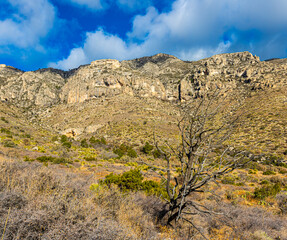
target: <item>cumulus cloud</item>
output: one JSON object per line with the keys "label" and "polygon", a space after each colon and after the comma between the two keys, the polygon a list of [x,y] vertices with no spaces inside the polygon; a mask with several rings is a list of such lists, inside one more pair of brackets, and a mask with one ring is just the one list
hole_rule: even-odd
{"label": "cumulus cloud", "polygon": [[[163,52],[171,54],[185,60],[195,60],[220,53],[239,51],[250,51],[264,58],[285,56],[287,48],[287,1],[285,0],[220,0],[216,1],[208,0],[175,0],[170,11],[159,13],[153,6],[147,9],[146,14],[140,15],[134,17],[131,31],[127,34],[125,40],[100,30],[92,33],[87,33],[85,41],[83,46],[78,48],[79,57],[81,64],[87,63],[92,60],[102,58],[116,58],[120,60]],[[77,65],[74,48],[68,57],[56,64],[60,68],[68,65],[73,66]]]}
{"label": "cumulus cloud", "polygon": [[98,29],[98,30],[94,32],[90,32],[86,34],[86,39],[82,47],[72,49],[68,57],[56,63],[50,63],[49,66],[66,70],[71,69],[90,62],[96,59],[100,59],[113,58],[120,60],[132,58],[139,56],[143,54],[142,50],[138,45],[134,44],[127,44],[120,38],[118,36],[106,33],[102,29]]}
{"label": "cumulus cloud", "polygon": [[108,6],[107,1],[103,0],[67,0],[70,2],[76,5],[87,7],[88,9],[97,10],[102,10],[106,8]]}
{"label": "cumulus cloud", "polygon": [[75,5],[85,7],[93,11],[104,10],[108,9],[108,8],[117,6],[123,10],[126,11],[134,11],[147,8],[148,7],[152,5],[152,0],[144,0],[140,1],[136,0],[114,0],[116,1],[110,0],[61,0]]}
{"label": "cumulus cloud", "polygon": [[36,46],[40,49],[42,47],[37,46],[39,42],[41,38],[45,37],[51,29],[53,25],[55,18],[55,11],[54,7],[50,4],[48,0],[5,0],[14,8],[14,14],[10,17],[0,21],[0,46],[5,46],[10,45],[22,48]]}
{"label": "cumulus cloud", "polygon": [[152,5],[152,0],[140,0],[142,1],[134,0],[117,0],[117,5],[121,8],[125,10],[134,11],[134,10],[143,9],[148,7]]}

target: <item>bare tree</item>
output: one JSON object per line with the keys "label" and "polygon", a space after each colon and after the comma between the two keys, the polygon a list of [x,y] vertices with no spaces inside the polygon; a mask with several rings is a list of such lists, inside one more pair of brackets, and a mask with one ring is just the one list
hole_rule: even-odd
{"label": "bare tree", "polygon": [[[178,128],[181,141],[177,144],[165,143],[167,147],[160,147],[155,136],[154,140],[156,148],[162,155],[166,161],[166,174],[165,181],[166,191],[168,195],[167,203],[168,207],[164,212],[162,217],[167,217],[167,223],[171,225],[181,220],[183,220],[191,224],[196,228],[192,221],[191,216],[201,213],[209,214],[213,212],[206,207],[190,199],[191,193],[202,192],[209,182],[214,181],[219,177],[230,172],[246,163],[243,152],[236,152],[226,143],[237,125],[240,114],[240,109],[239,104],[234,105],[234,101],[223,97],[218,91],[192,102],[184,104],[181,108],[181,118],[178,122]],[[180,167],[180,174],[176,174],[171,165],[171,163]]]}

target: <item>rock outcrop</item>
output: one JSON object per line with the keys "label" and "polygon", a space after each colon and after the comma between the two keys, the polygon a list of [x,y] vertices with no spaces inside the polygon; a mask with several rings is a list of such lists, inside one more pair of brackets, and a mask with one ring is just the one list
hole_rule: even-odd
{"label": "rock outcrop", "polygon": [[213,88],[219,88],[229,92],[240,89],[244,89],[247,91],[254,91],[269,88],[280,88],[287,84],[287,60],[283,59],[276,59],[269,61],[262,61],[257,57],[248,52],[240,52],[242,53],[222,54],[205,59],[193,62],[183,61],[173,56],[165,54],[160,54],[150,57],[145,57],[128,61],[106,60],[98,60],[93,62],[89,65],[82,66],[67,72],[55,69],[43,69],[32,72],[24,72],[14,68],[1,64],[0,67],[0,100],[13,103],[19,106],[28,108],[32,106],[49,106],[60,103],[74,103],[87,101],[94,98],[109,97],[121,94],[125,94],[143,97],[153,97],[165,100],[179,100],[183,101],[193,98],[199,97],[206,91]]}

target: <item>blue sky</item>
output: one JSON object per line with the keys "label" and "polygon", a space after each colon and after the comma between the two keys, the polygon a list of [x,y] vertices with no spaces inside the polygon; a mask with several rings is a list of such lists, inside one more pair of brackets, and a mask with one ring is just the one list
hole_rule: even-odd
{"label": "blue sky", "polygon": [[0,0],[0,63],[13,66],[25,70],[33,70],[48,67],[60,68],[66,70],[71,69],[98,59],[110,58],[122,60],[157,54],[161,52],[171,54],[183,60],[196,60],[217,54],[244,51],[249,51],[262,59],[287,57],[287,0],[143,0],[139,1],[133,0]]}

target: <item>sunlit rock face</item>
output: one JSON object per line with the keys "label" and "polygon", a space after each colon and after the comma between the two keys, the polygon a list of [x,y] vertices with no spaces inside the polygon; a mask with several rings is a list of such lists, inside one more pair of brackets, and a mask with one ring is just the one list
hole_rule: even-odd
{"label": "sunlit rock face", "polygon": [[119,62],[111,59],[93,61],[90,65],[85,65],[67,72],[55,69],[43,69],[31,72],[24,72],[9,66],[0,63],[0,100],[28,108],[34,106],[51,106],[60,103],[72,104],[87,101],[96,98],[107,98],[122,94],[148,98],[156,98],[164,100],[177,100],[184,101],[199,97],[211,89],[218,88],[230,93],[239,89],[249,91],[256,91],[267,88],[280,88],[286,84],[287,66],[287,59],[277,59],[269,61],[262,61],[257,57],[248,52],[216,55],[212,57],[192,62],[182,61],[173,56],[165,54],[158,54],[154,56]]}

